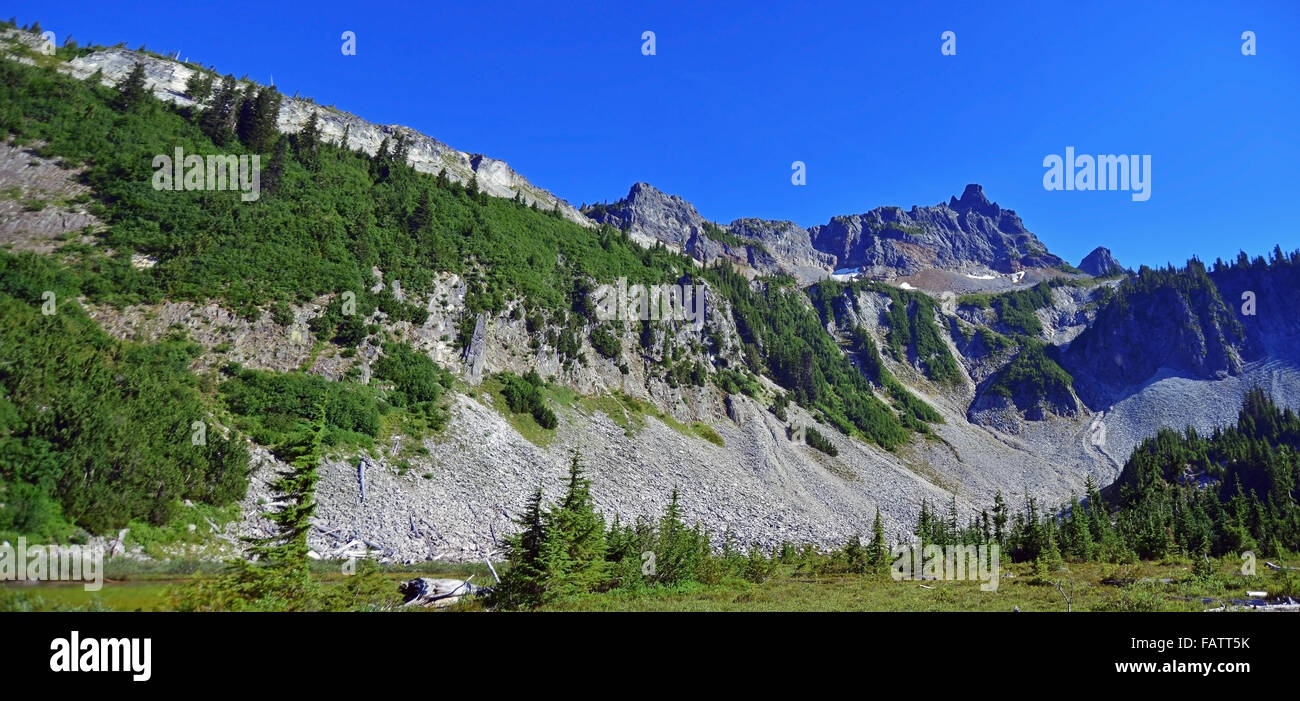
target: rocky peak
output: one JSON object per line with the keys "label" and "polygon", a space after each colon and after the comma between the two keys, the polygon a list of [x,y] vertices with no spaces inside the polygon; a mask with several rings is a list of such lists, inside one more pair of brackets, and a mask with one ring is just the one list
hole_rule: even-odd
{"label": "rocky peak", "polygon": [[1124,272],[1124,268],[1113,256],[1109,248],[1099,246],[1081,260],[1078,266],[1080,270],[1094,277],[1103,277]]}
{"label": "rocky peak", "polygon": [[786,220],[766,220],[755,218],[741,218],[733,221],[727,228],[730,233],[740,238],[758,243],[779,263],[782,272],[788,272],[801,281],[809,282],[825,278],[836,262],[833,256],[816,250],[813,246],[810,233],[796,223]]}
{"label": "rocky peak", "polygon": [[994,218],[998,217],[1001,211],[997,204],[989,201],[985,195],[981,185],[972,183],[966,186],[960,198],[951,197],[948,204],[949,208],[959,212],[972,211]]}
{"label": "rocky peak", "polygon": [[611,204],[587,205],[582,212],[597,223],[607,223],[618,228],[627,230],[637,239],[647,243],[656,241],[682,248],[694,237],[704,233],[707,222],[692,205],[680,197],[666,193],[645,182],[638,182],[631,187],[626,197]]}
{"label": "rocky peak", "polygon": [[913,206],[908,212],[896,207],[880,207],[859,215],[833,217],[828,224],[809,228],[815,249],[836,256],[836,268],[861,267],[873,275],[910,275],[927,268],[957,270],[984,268],[1006,273],[1028,268],[1056,267],[1065,261],[1047,252],[1047,248],[1027,229],[1013,210],[1003,209],[988,199],[979,184],[966,185],[961,197],[930,207]]}
{"label": "rocky peak", "polygon": [[633,239],[647,245],[660,242],[679,249],[704,264],[723,258],[759,274],[790,274],[802,281],[809,282],[824,278],[830,273],[833,257],[813,249],[809,232],[791,221],[770,221],[753,218],[738,219],[727,226],[718,225],[702,217],[693,205],[676,195],[666,193],[647,183],[639,182],[631,187],[626,197],[611,204],[599,204],[584,206],[583,213],[595,222],[608,224],[626,230]]}

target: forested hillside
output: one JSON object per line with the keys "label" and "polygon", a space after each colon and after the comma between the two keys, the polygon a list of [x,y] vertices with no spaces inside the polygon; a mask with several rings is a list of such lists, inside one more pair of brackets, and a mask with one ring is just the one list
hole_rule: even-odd
{"label": "forested hillside", "polygon": [[[659,247],[643,248],[612,227],[586,228],[545,212],[409,169],[400,137],[371,157],[321,140],[312,126],[292,136],[268,130],[280,102],[275,90],[216,76],[190,83],[204,110],[178,108],[150,96],[138,71],[113,88],[75,80],[46,68],[1,61],[0,135],[83,172],[94,193],[91,209],[107,226],[87,233],[95,244],[64,243],[53,258],[2,253],[7,329],[7,363],[0,373],[7,408],[1,474],[21,515],[0,529],[32,533],[64,523],[45,495],[57,501],[67,522],[99,533],[120,527],[133,519],[164,523],[183,499],[226,505],[243,493],[246,457],[235,435],[212,429],[204,450],[190,450],[190,424],[214,421],[273,449],[300,444],[318,400],[327,402],[324,444],[367,448],[385,433],[437,429],[446,420],[437,402],[452,379],[381,326],[362,322],[378,309],[386,319],[422,323],[428,309],[412,304],[440,273],[455,273],[468,283],[461,319],[503,312],[526,317],[541,343],[554,348],[569,363],[586,363],[585,344],[610,357],[620,357],[621,322],[596,322],[589,296],[595,285],[626,277],[632,284],[699,279],[735,316],[744,362],[731,368],[716,346],[687,359],[651,355],[655,330],[642,329],[642,362],[660,366],[672,380],[760,394],[752,378],[764,374],[841,431],[892,449],[906,440],[919,412],[891,409],[822,331],[816,314],[798,289],[780,278],[751,282],[723,265],[698,270],[686,257]],[[324,295],[334,300],[310,324],[315,336],[344,350],[368,343],[383,350],[371,385],[226,367],[220,374],[195,375],[190,368],[198,349],[181,335],[159,344],[129,344],[108,339],[81,313],[79,300],[112,305],[214,299],[250,320],[265,315],[286,324],[290,307]],[[259,153],[265,166],[258,200],[243,203],[234,192],[155,190],[151,160],[177,147],[196,155]],[[403,301],[388,287],[372,293],[372,267],[402,282]],[[56,294],[58,314],[40,314],[45,291]],[[343,314],[343,292],[356,294],[356,314]],[[457,340],[465,346],[475,325],[462,322]]]}
{"label": "forested hillside", "polygon": [[[923,516],[917,535],[929,539],[999,539],[1017,559],[1036,560],[1051,545],[1070,558],[1160,557],[1164,552],[1294,549],[1295,436],[1284,428],[1202,437],[1161,432],[1128,457],[1128,448],[1156,432],[1143,423],[1118,457],[1089,425],[1163,371],[1206,383],[1240,376],[1250,363],[1293,352],[1296,253],[1205,267],[1201,262],[1098,279],[1056,265],[1037,269],[1034,286],[1009,272],[996,292],[933,295],[896,280],[822,278],[812,285],[719,256],[706,266],[679,250],[608,224],[589,226],[515,198],[489,196],[477,183],[413,170],[403,130],[369,153],[342,138],[326,138],[315,115],[295,131],[278,120],[284,98],[273,88],[196,69],[182,101],[159,99],[140,66],[113,85],[70,77],[58,68],[93,51],[70,44],[47,56],[11,47],[31,64],[0,59],[0,138],[9,150],[56,162],[89,192],[72,202],[23,200],[25,209],[79,205],[99,224],[0,253],[0,302],[6,332],[0,342],[0,536],[83,537],[174,524],[186,503],[229,511],[247,497],[255,464],[347,464],[350,481],[359,455],[386,460],[396,480],[412,472],[488,500],[491,515],[471,525],[495,543],[517,488],[501,456],[540,465],[532,448],[562,450],[579,421],[630,439],[650,415],[675,434],[651,459],[724,461],[770,491],[712,519],[776,517],[762,542],[775,546],[782,509],[793,504],[811,514],[848,492],[834,517],[857,528],[866,512],[857,495],[889,492],[884,519],[895,526]],[[703,325],[596,318],[595,291],[622,278],[630,284],[703,286],[707,310]],[[157,188],[155,156],[259,156],[261,193],[250,202],[232,190]],[[284,332],[305,334],[301,356],[271,351],[278,364],[234,362],[225,355],[240,323],[262,321]],[[466,414],[475,417],[473,442],[499,450],[460,470],[482,480],[467,486],[434,469],[440,442]],[[1017,518],[1004,501],[998,517],[933,519],[930,497],[940,492],[969,517],[999,488],[1023,490],[1025,514]],[[1104,511],[1093,479],[1082,503],[1058,518],[1052,504],[1096,474],[1112,480],[1126,461],[1113,512]],[[187,315],[226,313],[218,342],[198,343]],[[591,457],[614,464],[625,479],[644,457],[626,443]],[[1295,419],[1254,394],[1243,413],[1283,428]],[[974,186],[955,206],[967,222],[986,210],[1008,218]],[[1056,259],[1034,246],[997,253],[998,266]],[[470,357],[482,358],[488,328],[499,332],[497,352],[480,377]],[[776,254],[755,242],[706,224],[716,241]],[[1192,491],[1169,458],[1180,460],[1215,490]],[[126,322],[163,315],[174,322],[152,335]],[[516,434],[496,445],[486,413],[496,414]],[[844,234],[858,248],[885,234],[868,226]],[[1259,318],[1235,309],[1245,293],[1259,294]],[[708,482],[683,491],[716,499],[727,487]],[[921,236],[920,228],[893,226],[889,240]],[[657,470],[656,479],[680,479],[675,468]],[[610,566],[630,568],[627,548]],[[794,465],[816,486],[790,479]],[[397,524],[401,539],[417,527]]]}

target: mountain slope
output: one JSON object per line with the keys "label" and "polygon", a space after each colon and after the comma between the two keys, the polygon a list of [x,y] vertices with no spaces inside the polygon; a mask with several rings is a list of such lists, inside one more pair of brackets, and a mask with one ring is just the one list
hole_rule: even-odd
{"label": "mountain slope", "polygon": [[[326,402],[330,443],[321,470],[319,523],[311,547],[328,556],[356,536],[380,544],[386,557],[475,559],[495,547],[539,481],[553,491],[573,448],[582,449],[601,510],[626,520],[655,513],[674,485],[682,488],[685,513],[720,534],[729,524],[741,543],[840,543],[880,509],[891,537],[907,534],[922,501],[955,499],[963,514],[990,502],[997,490],[1062,501],[1090,475],[1103,484],[1115,478],[1132,442],[1155,432],[1151,420],[1199,422],[1246,379],[1270,377],[1282,405],[1300,400],[1293,357],[1281,354],[1294,334],[1295,257],[1231,268],[1097,280],[1054,272],[1049,281],[995,295],[935,296],[878,281],[827,281],[824,272],[854,257],[884,277],[905,273],[1011,274],[1060,264],[1011,212],[987,201],[977,186],[935,208],[881,209],[843,221],[844,232],[746,218],[718,228],[684,202],[639,183],[623,202],[573,215],[507,172],[494,190],[492,162],[451,154],[439,170],[437,141],[395,156],[380,135],[401,135],[286,98],[274,120],[284,132],[261,157],[271,178],[258,202],[240,202],[236,193],[155,190],[150,160],[182,143],[190,154],[248,153],[253,146],[207,128],[206,108],[179,95],[194,68],[119,49],[71,51],[38,60],[12,49],[24,61],[0,60],[0,128],[18,165],[34,152],[89,188],[86,203],[56,202],[33,189],[21,195],[86,209],[97,225],[58,233],[12,223],[41,256],[0,255],[4,269],[25,271],[3,301],[35,320],[47,288],[103,331],[106,354],[132,366],[124,390],[147,396],[150,358],[161,357],[184,389],[139,411],[186,406],[186,418],[247,448],[250,459],[239,530],[258,533],[271,500],[266,485],[316,401]],[[0,411],[5,445],[61,445],[54,439],[96,429],[80,411],[45,416],[24,391],[41,375],[41,334],[16,336],[27,360],[0,370],[0,387],[17,409]],[[624,277],[632,284],[701,286],[706,302],[702,322],[596,318],[595,290]],[[105,80],[75,80],[95,63],[124,76],[136,57],[145,63],[154,93],[129,103]],[[165,523],[202,484],[167,493],[160,513],[117,514],[76,523],[102,532],[139,518]],[[0,480],[32,485],[13,453],[0,452]],[[1259,316],[1234,322],[1236,299],[1256,292]],[[826,437],[836,453],[819,451],[802,438],[809,427]],[[317,108],[324,140],[295,127]],[[361,503],[357,465],[368,464],[367,501]],[[71,389],[87,400],[95,395],[72,376]],[[211,506],[229,505],[232,490],[221,489]],[[114,349],[128,342],[147,350],[125,355]],[[423,367],[421,378],[393,367]],[[244,99],[266,91],[246,85]]]}

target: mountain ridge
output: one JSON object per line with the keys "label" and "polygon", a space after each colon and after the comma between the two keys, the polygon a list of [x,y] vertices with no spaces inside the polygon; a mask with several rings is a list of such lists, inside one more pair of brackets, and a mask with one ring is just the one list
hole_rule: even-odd
{"label": "mountain ridge", "polygon": [[[222,198],[152,191],[146,179],[124,184],[104,173],[138,173],[101,133],[59,140],[54,154],[86,165],[103,201],[95,201],[109,231],[96,234],[66,262],[89,283],[58,295],[118,342],[149,349],[183,336],[197,355],[177,368],[221,390],[240,364],[271,381],[346,388],[350,401],[380,403],[405,417],[411,398],[380,370],[394,358],[421,358],[456,375],[446,388],[449,423],[443,434],[396,433],[363,449],[373,468],[368,507],[358,508],[356,456],[339,447],[322,462],[321,514],[330,520],[309,541],[321,553],[337,551],[329,532],[358,533],[385,546],[386,557],[477,559],[505,533],[538,482],[553,487],[574,448],[585,448],[601,509],[631,521],[680,483],[687,497],[686,513],[719,532],[733,523],[739,542],[774,547],[784,540],[840,544],[878,507],[890,534],[905,536],[922,499],[952,498],[964,514],[989,502],[998,490],[1062,500],[1089,476],[1102,483],[1114,479],[1129,447],[1166,420],[1208,425],[1219,418],[1215,401],[1260,380],[1291,406],[1300,398],[1300,378],[1285,351],[1294,332],[1295,256],[1208,272],[1215,296],[1197,274],[1157,281],[1149,271],[1105,281],[1059,274],[1032,287],[957,298],[861,279],[846,284],[821,277],[807,288],[757,273],[805,255],[818,271],[824,258],[793,222],[739,219],[717,230],[686,201],[636,186],[636,200],[664,209],[661,220],[628,210],[626,226],[662,223],[690,258],[635,245],[611,221],[583,223],[530,210],[508,187],[499,198],[480,196],[423,172],[382,174],[377,158],[325,143],[329,178],[295,161],[301,139],[292,140],[285,185],[232,218]],[[845,217],[868,233],[847,244],[895,275],[929,256],[971,275],[1055,261],[1017,219],[973,185],[944,204]],[[705,325],[600,321],[587,312],[591,289],[624,276],[706,288]],[[64,258],[2,255],[8,307],[38,325],[40,294]],[[285,467],[271,438],[232,430],[232,439],[251,445],[253,475],[239,527],[262,534],[270,477]],[[166,152],[168,128],[205,138],[175,99],[140,112],[160,133],[112,132],[136,139],[138,153]],[[1116,297],[1141,301],[1195,356],[1163,356],[1143,317],[1112,306]],[[274,229],[277,248],[257,248],[259,214],[301,210],[335,226]],[[109,130],[117,128],[107,89],[91,89],[60,76],[59,88]],[[40,91],[5,87],[20,117],[71,108]],[[1103,397],[1076,402],[1074,392],[1111,374],[1115,351],[1133,371]],[[70,120],[5,122],[19,136],[57,138]],[[523,381],[534,387],[528,401],[554,412],[550,427],[513,408]],[[152,227],[123,216],[117,191],[139,199]],[[1246,292],[1258,293],[1259,315],[1229,326]],[[315,278],[292,277],[307,262],[326,258],[335,268]],[[44,76],[6,69],[13,85],[43,87]],[[345,318],[341,290],[357,289],[357,318]],[[836,454],[806,444],[805,428],[816,428]],[[240,421],[218,403],[208,407],[226,428]],[[297,121],[315,106],[287,102]],[[468,177],[489,174],[481,160]],[[68,230],[35,232],[54,240]]]}

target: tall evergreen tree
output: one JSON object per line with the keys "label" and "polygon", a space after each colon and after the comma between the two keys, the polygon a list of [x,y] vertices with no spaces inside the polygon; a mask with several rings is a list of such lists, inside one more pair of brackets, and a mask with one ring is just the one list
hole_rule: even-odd
{"label": "tall evergreen tree", "polygon": [[873,572],[879,573],[886,570],[889,560],[889,553],[880,510],[877,506],[873,524],[871,540],[868,546],[868,562]]}
{"label": "tall evergreen tree", "polygon": [[566,493],[561,502],[547,514],[546,536],[543,541],[543,558],[551,569],[549,587],[556,596],[597,590],[604,585],[607,578],[605,521],[595,510],[590,491],[590,480],[583,474],[579,453],[575,450],[572,456]]}
{"label": "tall evergreen tree", "polygon": [[255,96],[251,96],[253,90],[250,86],[250,96],[245,99],[240,111],[237,127],[237,133],[241,141],[252,151],[262,153],[269,151],[278,137],[278,119],[282,97],[274,87],[266,87],[257,91]]}
{"label": "tall evergreen tree", "polygon": [[226,76],[215,90],[208,107],[199,118],[199,126],[215,144],[222,145],[227,144],[232,140],[240,103],[239,91],[233,77]]}
{"label": "tall evergreen tree", "polygon": [[321,400],[309,429],[296,444],[284,449],[293,455],[289,469],[281,472],[271,486],[281,507],[266,517],[276,526],[274,532],[268,536],[247,538],[249,559],[240,558],[233,561],[234,570],[211,585],[199,587],[189,607],[222,610],[258,610],[309,611],[321,609],[325,603],[320,583],[310,574],[307,537],[316,505],[314,496],[318,475],[317,469],[326,425],[324,400]]}
{"label": "tall evergreen tree", "polygon": [[493,593],[493,599],[496,604],[508,608],[527,608],[542,604],[547,594],[548,565],[543,561],[543,547],[547,534],[542,502],[543,498],[543,489],[539,486],[530,498],[524,511],[515,521],[521,530],[507,538],[506,554],[509,567]]}
{"label": "tall evergreen tree", "polygon": [[321,134],[317,113],[313,111],[302,129],[294,135],[293,140],[296,159],[306,168],[313,171],[318,169]]}
{"label": "tall evergreen tree", "polygon": [[121,112],[133,108],[142,102],[146,96],[146,75],[143,63],[136,62],[128,74],[115,86],[119,93],[113,102],[113,106]]}
{"label": "tall evergreen tree", "polygon": [[288,139],[281,137],[276,140],[271,160],[261,181],[261,187],[269,193],[275,193],[279,191],[282,184],[288,157]]}
{"label": "tall evergreen tree", "polygon": [[426,232],[432,221],[433,215],[433,206],[431,194],[428,188],[424,187],[421,191],[416,207],[408,218],[407,225],[408,233],[414,236]]}
{"label": "tall evergreen tree", "polygon": [[205,71],[195,70],[187,81],[186,86],[186,95],[199,105],[203,105],[207,103],[212,94],[213,82],[213,76]]}

